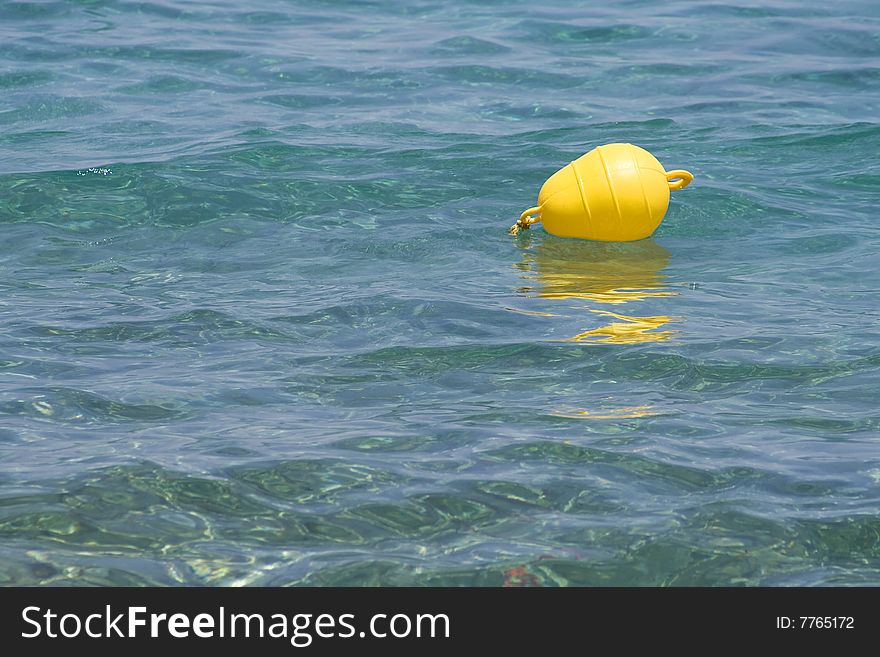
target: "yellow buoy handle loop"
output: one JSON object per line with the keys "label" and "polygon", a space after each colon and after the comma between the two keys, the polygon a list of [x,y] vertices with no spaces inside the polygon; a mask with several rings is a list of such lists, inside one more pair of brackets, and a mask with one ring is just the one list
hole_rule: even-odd
{"label": "yellow buoy handle loop", "polygon": [[[514,225],[509,229],[508,233],[512,235],[517,235],[522,230],[528,229],[535,223],[540,222],[540,212],[543,206],[535,206],[524,211]],[[530,217],[534,214],[537,214],[537,217]]]}
{"label": "yellow buoy handle loop", "polygon": [[669,190],[678,190],[684,188],[692,182],[694,178],[693,174],[685,170],[673,170],[666,173],[666,177],[669,185]]}

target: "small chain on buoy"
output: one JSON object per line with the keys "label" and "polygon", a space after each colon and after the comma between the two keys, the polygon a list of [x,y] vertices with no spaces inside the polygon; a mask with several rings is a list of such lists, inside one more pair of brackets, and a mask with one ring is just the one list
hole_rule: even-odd
{"label": "small chain on buoy", "polygon": [[[541,206],[536,206],[529,209],[522,213],[522,214],[515,224],[509,229],[508,233],[515,236],[519,234],[521,230],[527,230],[534,224],[540,222],[540,214]],[[537,213],[537,217],[528,216]]]}

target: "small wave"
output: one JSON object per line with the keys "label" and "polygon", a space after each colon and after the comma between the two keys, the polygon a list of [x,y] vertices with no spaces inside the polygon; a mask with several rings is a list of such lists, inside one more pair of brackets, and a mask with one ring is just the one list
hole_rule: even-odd
{"label": "small wave", "polygon": [[183,419],[189,414],[181,408],[155,404],[137,404],[118,401],[82,389],[63,387],[45,387],[41,388],[23,388],[16,391],[16,395],[26,398],[0,404],[0,411],[9,415],[22,415],[37,419],[58,422],[79,424],[133,422],[158,422]]}

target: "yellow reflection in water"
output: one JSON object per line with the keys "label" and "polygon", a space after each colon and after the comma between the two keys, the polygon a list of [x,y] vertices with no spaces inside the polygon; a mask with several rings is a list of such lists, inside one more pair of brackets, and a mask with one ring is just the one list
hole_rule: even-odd
{"label": "yellow reflection in water", "polygon": [[[669,289],[665,284],[666,277],[662,272],[672,257],[667,249],[650,240],[628,243],[612,243],[546,238],[533,249],[524,251],[522,260],[517,266],[533,284],[519,289],[524,293],[538,298],[586,300],[603,304],[623,304],[650,298],[676,296],[678,292]],[[665,315],[647,316],[627,315],[594,308],[589,311],[613,319],[605,325],[582,332],[566,340],[572,342],[592,342],[610,344],[630,344],[668,341],[677,332],[663,327],[679,319]]]}
{"label": "yellow reflection in water", "polygon": [[653,410],[654,407],[650,405],[643,405],[639,406],[627,407],[617,409],[608,409],[597,412],[593,412],[586,410],[579,410],[568,412],[557,412],[551,413],[555,416],[577,419],[592,419],[596,420],[619,419],[631,419],[659,415],[658,411]]}
{"label": "yellow reflection in water", "polygon": [[[556,314],[571,316],[571,310],[588,311],[590,318],[601,317],[604,325],[586,330],[563,341],[568,342],[626,345],[669,341],[677,332],[668,325],[681,319],[665,315],[640,316],[632,313],[642,300],[676,296],[678,292],[668,286],[663,271],[670,262],[671,254],[667,249],[650,240],[628,243],[607,243],[553,238],[548,236],[535,245],[530,245],[527,237],[520,240],[527,247],[518,266],[529,285],[519,288],[520,292],[532,298],[555,299],[550,308],[542,307],[541,312],[509,309],[527,314],[552,316]],[[556,416],[584,420],[624,420],[661,415],[661,411],[650,405],[634,405],[620,408],[562,409],[551,413]],[[628,304],[627,313],[611,312],[607,304],[621,305]]]}
{"label": "yellow reflection in water", "polygon": [[657,330],[676,318],[663,315],[643,317],[627,316],[606,311],[590,310],[592,312],[622,320],[608,324],[576,335],[564,341],[579,342],[596,342],[620,344],[629,344],[667,341],[677,332],[673,330]]}
{"label": "yellow reflection in water", "polygon": [[664,287],[665,276],[661,272],[668,265],[671,255],[667,249],[652,241],[642,241],[630,243],[613,243],[552,239],[546,239],[533,250],[525,251],[519,268],[528,274],[526,278],[535,281],[537,285],[521,288],[522,292],[544,298],[565,299],[584,299],[605,304],[620,304],[652,297],[666,297],[678,294]]}

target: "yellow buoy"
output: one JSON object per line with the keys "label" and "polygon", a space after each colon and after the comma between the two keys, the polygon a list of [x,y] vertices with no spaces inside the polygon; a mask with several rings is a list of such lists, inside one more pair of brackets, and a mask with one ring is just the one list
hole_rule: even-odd
{"label": "yellow buoy", "polygon": [[525,211],[510,231],[513,235],[539,221],[549,233],[562,237],[573,237],[604,241],[629,241],[642,239],[651,235],[660,224],[668,208],[670,190],[682,189],[695,178],[690,172],[683,170],[666,171],[656,158],[647,151],[631,144],[615,143],[598,147],[570,163],[551,176],[540,189],[538,205]]}

